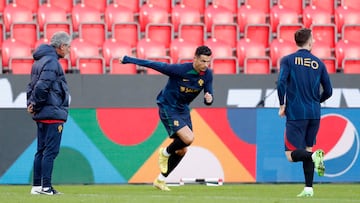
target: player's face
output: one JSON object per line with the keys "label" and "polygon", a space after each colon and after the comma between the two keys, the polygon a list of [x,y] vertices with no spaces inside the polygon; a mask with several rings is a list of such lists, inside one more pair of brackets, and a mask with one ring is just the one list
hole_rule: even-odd
{"label": "player's face", "polygon": [[211,60],[211,56],[201,55],[199,56],[195,56],[194,59],[194,69],[199,72],[203,71],[207,71],[206,70],[210,65]]}

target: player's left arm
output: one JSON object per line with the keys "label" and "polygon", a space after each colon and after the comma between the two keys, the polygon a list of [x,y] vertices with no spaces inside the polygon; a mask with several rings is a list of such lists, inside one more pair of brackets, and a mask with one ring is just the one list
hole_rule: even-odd
{"label": "player's left arm", "polygon": [[206,78],[204,89],[204,102],[206,105],[210,105],[212,104],[214,99],[213,92],[213,76],[211,72],[210,73]]}
{"label": "player's left arm", "polygon": [[332,96],[332,87],[329,75],[327,72],[326,67],[324,67],[323,70],[324,70],[321,76],[321,83],[323,91],[322,91],[320,99],[320,103],[324,102],[326,100]]}

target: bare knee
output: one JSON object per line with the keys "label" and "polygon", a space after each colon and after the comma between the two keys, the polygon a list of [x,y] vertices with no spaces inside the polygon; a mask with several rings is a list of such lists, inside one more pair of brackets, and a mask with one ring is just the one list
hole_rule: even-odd
{"label": "bare knee", "polygon": [[186,126],[182,128],[177,132],[178,137],[187,145],[191,145],[194,140],[194,135],[190,128],[187,126]]}
{"label": "bare knee", "polygon": [[289,162],[293,162],[291,155],[292,151],[285,151],[285,155]]}

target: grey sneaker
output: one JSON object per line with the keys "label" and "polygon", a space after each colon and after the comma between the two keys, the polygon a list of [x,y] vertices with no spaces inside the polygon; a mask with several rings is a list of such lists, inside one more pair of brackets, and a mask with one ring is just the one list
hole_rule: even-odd
{"label": "grey sneaker", "polygon": [[39,194],[50,195],[59,195],[64,193],[59,192],[52,187],[51,187],[46,190],[42,189],[43,190],[39,191]]}

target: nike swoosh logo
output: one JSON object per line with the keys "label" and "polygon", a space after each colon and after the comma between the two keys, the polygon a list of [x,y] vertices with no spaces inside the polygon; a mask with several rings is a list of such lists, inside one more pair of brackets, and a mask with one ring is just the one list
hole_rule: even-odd
{"label": "nike swoosh logo", "polygon": [[184,83],[185,82],[189,81],[189,79],[183,79]]}

